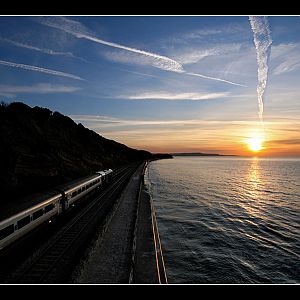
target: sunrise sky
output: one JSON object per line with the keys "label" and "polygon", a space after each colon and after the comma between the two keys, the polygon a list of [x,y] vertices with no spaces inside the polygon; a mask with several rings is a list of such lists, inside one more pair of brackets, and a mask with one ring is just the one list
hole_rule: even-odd
{"label": "sunrise sky", "polygon": [[[31,106],[43,106],[69,116],[74,120],[110,139],[114,139],[131,147],[157,152],[200,152],[245,155],[300,156],[300,88],[300,17],[267,16],[272,41],[268,67],[268,78],[264,98],[264,127],[259,119],[257,94],[258,68],[254,39],[248,16],[233,17],[225,16],[130,17],[124,16],[8,17],[1,16],[0,21],[0,99],[6,102],[21,101]],[[262,150],[255,152],[250,150],[248,141],[263,135]],[[254,142],[253,149],[258,147]]]}

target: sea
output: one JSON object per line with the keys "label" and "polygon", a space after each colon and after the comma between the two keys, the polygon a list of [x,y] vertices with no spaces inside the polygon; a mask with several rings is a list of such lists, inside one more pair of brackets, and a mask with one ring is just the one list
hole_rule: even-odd
{"label": "sea", "polygon": [[182,284],[300,284],[300,158],[274,158],[217,156],[213,157],[186,157],[174,156],[174,158],[154,161],[149,164],[145,176],[146,187],[154,204],[166,270],[169,283]]}

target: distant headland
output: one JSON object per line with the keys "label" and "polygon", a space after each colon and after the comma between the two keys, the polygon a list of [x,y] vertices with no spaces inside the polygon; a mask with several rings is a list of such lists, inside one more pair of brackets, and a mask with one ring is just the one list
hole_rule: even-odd
{"label": "distant headland", "polygon": [[170,153],[170,155],[175,156],[238,156],[236,155],[227,155],[212,153],[204,153],[198,152],[195,152],[191,153]]}

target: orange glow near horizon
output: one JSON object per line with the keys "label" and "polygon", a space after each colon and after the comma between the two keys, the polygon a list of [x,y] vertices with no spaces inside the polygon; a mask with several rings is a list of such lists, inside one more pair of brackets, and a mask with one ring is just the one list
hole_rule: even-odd
{"label": "orange glow near horizon", "polygon": [[243,143],[247,145],[247,149],[245,149],[249,154],[249,150],[252,155],[254,151],[255,155],[256,155],[260,152],[262,152],[262,150],[266,150],[266,148],[264,145],[266,141],[266,132],[261,129],[255,129],[257,130],[253,130],[249,131],[246,138],[244,138]]}
{"label": "orange glow near horizon", "polygon": [[264,147],[262,146],[263,142],[263,139],[260,137],[251,137],[253,138],[248,138],[246,142],[247,142],[248,146],[248,147],[251,151],[256,152],[261,151]]}
{"label": "orange glow near horizon", "polygon": [[125,144],[130,147],[149,151],[153,153],[175,153],[181,152],[190,153],[194,152],[213,153],[228,155],[268,157],[277,156],[300,157],[300,140],[298,134],[300,127],[300,123],[280,122],[265,122],[265,128],[258,122],[224,122],[216,123],[207,121],[207,123],[195,126],[172,125],[157,127],[136,127],[125,130],[112,131],[106,134],[105,137],[113,139]]}

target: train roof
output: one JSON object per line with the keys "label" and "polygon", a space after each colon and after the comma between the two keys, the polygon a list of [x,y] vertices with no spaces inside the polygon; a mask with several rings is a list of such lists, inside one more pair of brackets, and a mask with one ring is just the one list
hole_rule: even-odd
{"label": "train roof", "polygon": [[14,201],[8,202],[4,204],[0,204],[0,222],[8,218],[24,211],[45,201],[56,196],[60,195],[58,191],[51,189],[46,191],[38,193],[33,194],[22,198],[20,198]]}
{"label": "train roof", "polygon": [[24,211],[30,208],[43,202],[56,195],[60,195],[60,191],[65,190],[70,190],[75,187],[89,180],[95,179],[95,178],[99,177],[99,174],[94,174],[77,179],[64,184],[59,185],[51,189],[41,192],[37,193],[3,204],[2,205],[0,200],[0,222],[8,218]]}
{"label": "train roof", "polygon": [[98,178],[99,178],[99,174],[95,174],[95,175],[86,176],[72,181],[65,184],[60,185],[56,187],[59,190],[63,191],[70,190],[76,187],[81,184],[85,183],[87,181],[92,180]]}

